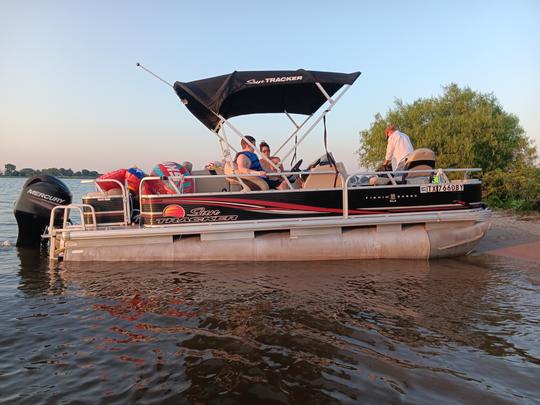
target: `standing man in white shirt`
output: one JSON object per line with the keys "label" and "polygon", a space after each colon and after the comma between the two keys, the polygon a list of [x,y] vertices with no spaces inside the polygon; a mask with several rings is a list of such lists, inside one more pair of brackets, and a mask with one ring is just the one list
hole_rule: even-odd
{"label": "standing man in white shirt", "polygon": [[385,158],[383,165],[387,165],[391,163],[393,171],[403,170],[406,163],[407,159],[414,149],[409,136],[399,131],[395,125],[391,124],[386,128],[385,132],[387,139],[387,146]]}

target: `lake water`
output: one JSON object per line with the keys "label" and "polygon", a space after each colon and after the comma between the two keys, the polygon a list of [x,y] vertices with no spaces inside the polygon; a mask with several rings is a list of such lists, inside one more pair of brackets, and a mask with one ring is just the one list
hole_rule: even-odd
{"label": "lake water", "polygon": [[[0,179],[0,242],[9,241],[12,246],[0,247],[0,403],[254,403],[439,403],[540,403],[540,271],[534,263],[480,254],[436,261],[363,261],[300,263],[218,263],[50,264],[42,253],[15,248],[17,226],[11,210],[25,179]],[[91,186],[67,179],[76,203]]]}

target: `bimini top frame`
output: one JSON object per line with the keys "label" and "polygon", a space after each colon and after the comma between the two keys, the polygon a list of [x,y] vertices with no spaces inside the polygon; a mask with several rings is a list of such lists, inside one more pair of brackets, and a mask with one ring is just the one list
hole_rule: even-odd
{"label": "bimini top frame", "polygon": [[[238,152],[229,142],[225,130],[225,126],[230,129],[254,149],[256,153],[279,173],[282,171],[269,159],[258,152],[256,147],[246,138],[244,134],[227,120],[232,117],[251,114],[272,113],[285,113],[294,126],[293,132],[275,152],[279,153],[295,136],[296,141],[289,151],[284,155],[283,160],[287,159],[296,148],[328,113],[359,76],[360,72],[346,74],[340,73],[309,71],[303,69],[294,71],[258,71],[236,72],[226,75],[186,83],[176,82],[173,87],[175,91],[187,108],[208,128],[218,137],[226,161],[231,162],[231,151]],[[299,133],[319,109],[326,104],[326,108],[322,110],[311,126],[298,138]],[[299,125],[290,114],[308,115],[306,119]],[[283,175],[284,181],[292,188],[287,178]]]}

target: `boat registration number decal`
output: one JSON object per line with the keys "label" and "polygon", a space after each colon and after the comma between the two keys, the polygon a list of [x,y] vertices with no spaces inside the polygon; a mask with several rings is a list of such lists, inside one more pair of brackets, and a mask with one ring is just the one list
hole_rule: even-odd
{"label": "boat registration number decal", "polygon": [[463,184],[430,184],[426,185],[421,185],[420,188],[420,193],[443,192],[450,192],[461,191],[465,190]]}

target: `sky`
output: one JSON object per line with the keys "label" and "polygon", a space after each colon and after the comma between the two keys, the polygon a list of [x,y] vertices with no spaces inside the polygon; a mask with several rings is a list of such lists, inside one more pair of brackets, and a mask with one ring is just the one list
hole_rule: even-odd
{"label": "sky", "polygon": [[[453,82],[480,92],[493,92],[506,111],[517,115],[523,128],[540,150],[540,114],[538,101],[540,90],[540,1],[327,1],[309,0],[261,2],[251,1],[51,1],[0,0],[0,166],[11,162],[19,168],[59,167],[105,171],[136,165],[147,171],[159,161],[192,161],[196,169],[222,156],[215,136],[190,114],[171,89],[135,66],[138,61],[168,81],[189,81],[229,73],[235,70],[291,70],[300,69],[363,73],[328,116],[328,148],[351,172],[358,168],[359,131],[369,128],[376,113],[386,114],[397,98],[409,103],[419,98],[441,95],[443,86]],[[277,148],[293,129],[285,115],[235,117],[230,121],[242,131]],[[316,129],[299,148],[298,156],[309,163],[324,152],[322,128]]]}

